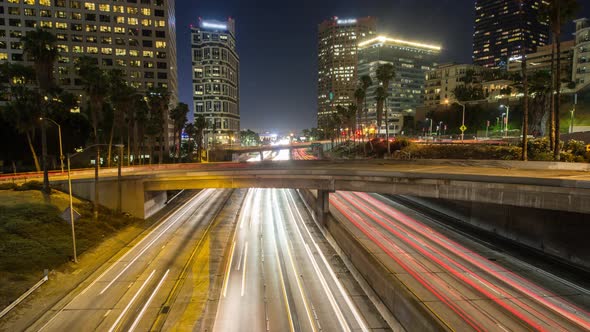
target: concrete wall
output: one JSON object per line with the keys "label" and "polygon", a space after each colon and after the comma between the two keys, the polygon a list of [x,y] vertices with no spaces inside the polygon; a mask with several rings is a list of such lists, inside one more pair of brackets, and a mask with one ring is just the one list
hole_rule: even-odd
{"label": "concrete wall", "polygon": [[490,232],[523,245],[527,246],[563,260],[590,271],[590,214],[585,214],[539,209],[525,208],[493,204],[486,204],[471,202],[411,197],[414,201],[425,204],[449,215],[460,221]]}
{"label": "concrete wall", "polygon": [[[449,329],[413,295],[379,259],[366,247],[362,243],[357,236],[331,215],[325,218],[325,228],[334,239],[342,251],[358,271],[388,309],[398,320],[407,331],[445,331]],[[315,194],[308,190],[300,190],[304,198],[315,212],[317,202]]]}

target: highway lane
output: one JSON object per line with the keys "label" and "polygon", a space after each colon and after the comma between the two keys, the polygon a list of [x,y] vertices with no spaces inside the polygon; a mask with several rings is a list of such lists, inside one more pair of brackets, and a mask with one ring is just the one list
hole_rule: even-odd
{"label": "highway lane", "polygon": [[466,330],[523,331],[529,330],[548,331],[590,331],[589,297],[587,292],[582,292],[556,280],[541,277],[536,273],[523,266],[505,264],[488,259],[500,255],[492,250],[464,238],[446,236],[415,214],[381,196],[362,193],[338,192],[331,196],[330,202],[336,214],[350,222],[349,226],[357,229],[394,275],[420,299],[432,313],[438,316],[450,329],[460,331]]}
{"label": "highway lane", "polygon": [[250,189],[244,202],[234,238],[231,244],[231,252],[223,283],[214,331],[369,331],[365,312],[360,312],[356,304],[335,273],[331,265],[319,246],[316,239],[319,233],[295,191],[274,189]]}
{"label": "highway lane", "polygon": [[61,308],[55,308],[44,318],[28,330],[34,331],[120,331],[149,330],[157,314],[162,310],[161,306],[177,281],[182,268],[210,222],[231,194],[231,190],[215,190],[209,189],[201,191],[120,257],[115,258],[105,270],[94,275],[78,291],[71,301]]}

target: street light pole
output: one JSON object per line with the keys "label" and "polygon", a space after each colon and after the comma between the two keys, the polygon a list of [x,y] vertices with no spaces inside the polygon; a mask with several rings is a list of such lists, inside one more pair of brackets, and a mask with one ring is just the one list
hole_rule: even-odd
{"label": "street light pole", "polygon": [[[456,103],[460,105],[462,108],[462,127],[460,128],[464,128],[465,126],[465,112],[466,108],[465,104],[463,104],[458,101]],[[461,130],[461,142],[465,141],[464,140],[464,132],[465,131]]]}
{"label": "street light pole", "polygon": [[505,133],[504,137],[508,137],[509,125],[509,118],[510,106],[508,105],[500,105],[500,108],[505,108],[506,110],[505,116],[506,114],[504,127]]}
{"label": "street light pole", "polygon": [[61,168],[61,172],[64,173],[64,162],[65,156],[64,158],[63,152],[62,135],[61,128],[60,124],[55,121],[52,119],[45,117],[43,117],[39,119],[42,120],[47,120],[51,122],[57,126],[58,128],[58,136],[59,140],[60,156]]}
{"label": "street light pole", "polygon": [[70,166],[71,162],[70,160],[71,156],[68,154],[67,162],[68,178],[69,196],[70,214],[70,218],[72,234],[73,250],[73,258],[75,263],[77,263],[76,243],[75,234],[74,217],[72,189],[71,174],[71,170]]}

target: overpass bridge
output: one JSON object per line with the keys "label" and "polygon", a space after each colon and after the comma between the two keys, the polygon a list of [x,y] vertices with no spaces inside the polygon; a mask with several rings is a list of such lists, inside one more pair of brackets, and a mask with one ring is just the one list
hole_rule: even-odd
{"label": "overpass bridge", "polygon": [[[121,206],[123,211],[142,218],[148,217],[165,203],[165,190],[215,188],[289,188],[318,190],[318,214],[327,213],[328,193],[336,191],[352,191],[408,195],[422,197],[497,204],[590,214],[590,165],[557,163],[482,161],[380,161],[293,161],[250,163],[224,163],[168,165],[124,168],[120,184],[114,170],[102,170],[99,185],[99,201],[102,205],[113,208]],[[73,175],[73,191],[75,195],[93,200],[94,188],[93,172],[83,171]],[[52,184],[67,189],[67,178],[62,175],[53,175],[51,179]]]}

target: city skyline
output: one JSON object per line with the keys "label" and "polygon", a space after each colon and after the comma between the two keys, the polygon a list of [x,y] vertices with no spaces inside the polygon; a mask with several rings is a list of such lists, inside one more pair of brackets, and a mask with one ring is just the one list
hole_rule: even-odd
{"label": "city skyline", "polygon": [[[198,17],[215,18],[221,20],[230,17],[236,18],[239,43],[238,48],[241,60],[241,127],[245,129],[290,131],[313,127],[317,122],[317,27],[321,22],[334,16],[343,18],[350,17],[375,16],[378,20],[378,31],[401,38],[433,43],[442,44],[441,62],[471,63],[473,26],[475,12],[474,1],[465,0],[455,1],[436,1],[432,0],[412,1],[393,1],[373,0],[360,3],[355,1],[324,1],[320,3],[310,1],[286,2],[261,1],[255,8],[238,1],[229,1],[222,5],[214,2],[194,4],[186,0],[177,0],[177,15],[179,78],[180,100],[192,104],[189,42],[188,25],[198,23]],[[565,25],[564,40],[573,39],[574,23]],[[590,5],[581,3],[582,7],[578,17],[590,16]]]}

